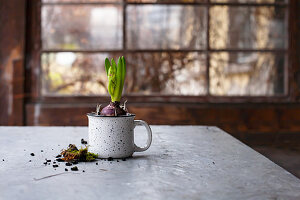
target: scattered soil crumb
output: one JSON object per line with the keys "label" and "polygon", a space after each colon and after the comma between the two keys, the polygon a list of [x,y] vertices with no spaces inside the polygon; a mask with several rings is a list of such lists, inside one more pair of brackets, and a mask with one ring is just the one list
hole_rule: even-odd
{"label": "scattered soil crumb", "polygon": [[33,153],[29,154],[32,156],[35,156],[35,154]]}
{"label": "scattered soil crumb", "polygon": [[66,169],[65,167],[65,171],[68,171],[67,167]]}
{"label": "scattered soil crumb", "polygon": [[40,151],[43,152],[43,150]]}
{"label": "scattered soil crumb", "polygon": [[111,161],[113,161],[113,159],[114,158],[110,157],[106,160]]}
{"label": "scattered soil crumb", "polygon": [[78,167],[76,166],[75,166],[70,169],[73,171],[78,171]]}
{"label": "scattered soil crumb", "polygon": [[58,167],[58,165],[56,164],[54,164],[53,167],[54,168]]}
{"label": "scattered soil crumb", "polygon": [[85,172],[85,170],[82,171]]}
{"label": "scattered soil crumb", "polygon": [[85,144],[86,146],[87,142],[88,141],[85,141],[82,137],[81,142],[81,144]]}
{"label": "scattered soil crumb", "polygon": [[98,162],[95,164],[98,165]]}
{"label": "scattered soil crumb", "polygon": [[74,165],[78,164],[78,161],[77,160],[73,160],[72,162]]}

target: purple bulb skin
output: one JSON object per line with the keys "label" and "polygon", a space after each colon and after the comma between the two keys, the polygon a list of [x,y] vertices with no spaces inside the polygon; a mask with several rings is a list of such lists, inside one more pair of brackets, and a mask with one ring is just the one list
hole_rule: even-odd
{"label": "purple bulb skin", "polygon": [[125,115],[128,113],[120,107],[120,102],[109,102],[111,103],[102,109],[100,114],[103,116],[116,116]]}

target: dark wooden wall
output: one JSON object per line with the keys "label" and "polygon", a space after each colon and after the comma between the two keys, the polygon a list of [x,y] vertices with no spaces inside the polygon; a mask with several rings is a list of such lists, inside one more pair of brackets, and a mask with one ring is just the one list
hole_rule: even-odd
{"label": "dark wooden wall", "polygon": [[[272,143],[276,141],[289,140],[288,142],[295,142],[300,141],[300,104],[286,103],[264,104],[265,103],[233,104],[189,104],[185,105],[181,104],[156,104],[135,104],[129,105],[129,110],[137,115],[136,119],[143,119],[151,124],[188,125],[208,125],[217,126],[230,133],[242,140],[257,144],[268,143]],[[27,112],[27,124],[30,125],[87,125],[87,118],[85,114],[94,110],[94,104],[65,104],[34,104],[28,104],[26,108]]]}
{"label": "dark wooden wall", "polygon": [[[138,119],[142,119],[152,124],[210,125],[217,126],[225,130],[244,141],[254,143],[270,143],[278,141],[300,141],[300,53],[300,42],[299,38],[300,22],[300,1],[292,0],[290,16],[289,55],[289,93],[287,97],[265,101],[258,99],[247,100],[242,99],[213,101],[209,99],[198,100],[189,100],[189,103],[182,103],[173,99],[156,99],[144,104],[142,99],[130,97],[128,106],[130,111],[136,114]],[[63,98],[51,99],[36,98],[36,91],[28,86],[28,81],[36,81],[26,76],[39,67],[36,63],[32,62],[34,55],[36,45],[31,43],[29,35],[36,31],[34,23],[40,23],[33,18],[37,11],[27,5],[25,0],[0,0],[1,17],[0,22],[1,26],[0,31],[1,42],[0,47],[0,125],[56,125],[60,126],[73,125],[87,125],[86,113],[95,110],[95,103],[106,103],[109,98],[95,99],[67,99]],[[24,43],[26,37],[26,50],[24,50]],[[26,86],[24,89],[24,78],[26,78]]]}
{"label": "dark wooden wall", "polygon": [[23,83],[24,79],[23,75],[24,63],[24,52],[25,30],[25,15],[26,1],[22,0],[0,0],[0,125],[23,125],[23,119]]}

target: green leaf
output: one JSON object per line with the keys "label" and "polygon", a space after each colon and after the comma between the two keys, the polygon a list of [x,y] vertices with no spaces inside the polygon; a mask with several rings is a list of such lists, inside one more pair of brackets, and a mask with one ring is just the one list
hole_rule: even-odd
{"label": "green leaf", "polygon": [[120,57],[119,56],[118,63],[116,78],[116,83],[117,81],[116,88],[116,94],[115,92],[116,96],[114,97],[116,97],[116,101],[120,101],[121,100],[122,88],[123,90],[122,85],[122,61]]}
{"label": "green leaf", "polygon": [[106,58],[105,61],[105,70],[108,77],[108,75],[109,69],[111,65],[108,58]]}
{"label": "green leaf", "polygon": [[110,68],[109,67],[108,76],[108,82],[109,80],[108,86],[108,90],[111,96],[112,103],[113,102],[115,101],[115,97],[116,91],[115,93],[116,85],[116,76],[117,68],[114,60],[112,58],[111,62],[112,64]]}
{"label": "green leaf", "polygon": [[117,68],[117,66],[113,58],[111,60],[111,66],[115,67],[116,70]]}
{"label": "green leaf", "polygon": [[119,92],[120,100],[121,98],[124,85],[125,78],[126,74],[126,66],[124,57],[122,55],[121,60],[121,68],[120,68],[122,72],[121,73],[121,79],[120,84],[121,84],[120,86],[121,90]]}
{"label": "green leaf", "polygon": [[126,64],[124,56],[122,56],[121,60],[122,58],[122,71],[123,69],[122,76],[123,74],[122,79],[122,85],[123,83],[122,88],[123,86],[125,81],[126,73]]}

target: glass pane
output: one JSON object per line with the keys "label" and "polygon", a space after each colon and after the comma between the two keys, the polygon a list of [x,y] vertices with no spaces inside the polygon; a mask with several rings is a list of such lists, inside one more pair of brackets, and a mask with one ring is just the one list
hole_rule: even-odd
{"label": "glass pane", "polygon": [[206,47],[206,11],[205,7],[195,6],[187,6],[173,5],[169,6],[163,5],[145,5],[141,6],[128,6],[127,11],[127,47],[130,49],[202,49]]}
{"label": "glass pane", "polygon": [[111,57],[117,58],[121,55],[113,54],[107,54],[101,53],[93,54],[89,54],[66,52],[59,53],[46,53],[42,54],[41,60],[42,68],[42,95],[46,96],[75,95],[108,95],[107,89],[107,78],[104,67],[104,61],[106,57],[112,58]]}
{"label": "glass pane", "polygon": [[171,95],[197,95],[206,94],[206,79],[205,75],[206,71],[206,60],[204,54],[192,53],[135,53],[127,56],[127,78],[125,86],[126,93],[148,95],[152,94]]}
{"label": "glass pane", "polygon": [[233,53],[224,52],[220,53],[212,53],[210,56],[210,93],[214,95],[247,95],[254,96],[265,95],[269,96],[284,93],[284,70],[285,56],[271,53]]}
{"label": "glass pane", "polygon": [[122,2],[122,0],[42,0],[43,3],[70,3],[68,2],[73,3],[95,3],[100,2],[98,3],[109,2]]}
{"label": "glass pane", "polygon": [[47,6],[42,6],[42,42],[44,50],[51,49],[81,50],[106,49],[118,49],[122,48],[122,6],[109,6],[73,5]]}
{"label": "glass pane", "polygon": [[200,3],[208,1],[206,0],[127,0],[127,2],[132,3],[132,2],[135,3]]}
{"label": "glass pane", "polygon": [[256,48],[260,49],[265,48],[286,48],[287,26],[285,19],[285,8],[271,7],[270,6],[254,7],[240,7],[236,6],[234,7],[224,6],[213,6],[210,10],[210,47],[218,49],[227,48]]}
{"label": "glass pane", "polygon": [[226,3],[285,3],[288,1],[286,0],[210,0],[211,2]]}

